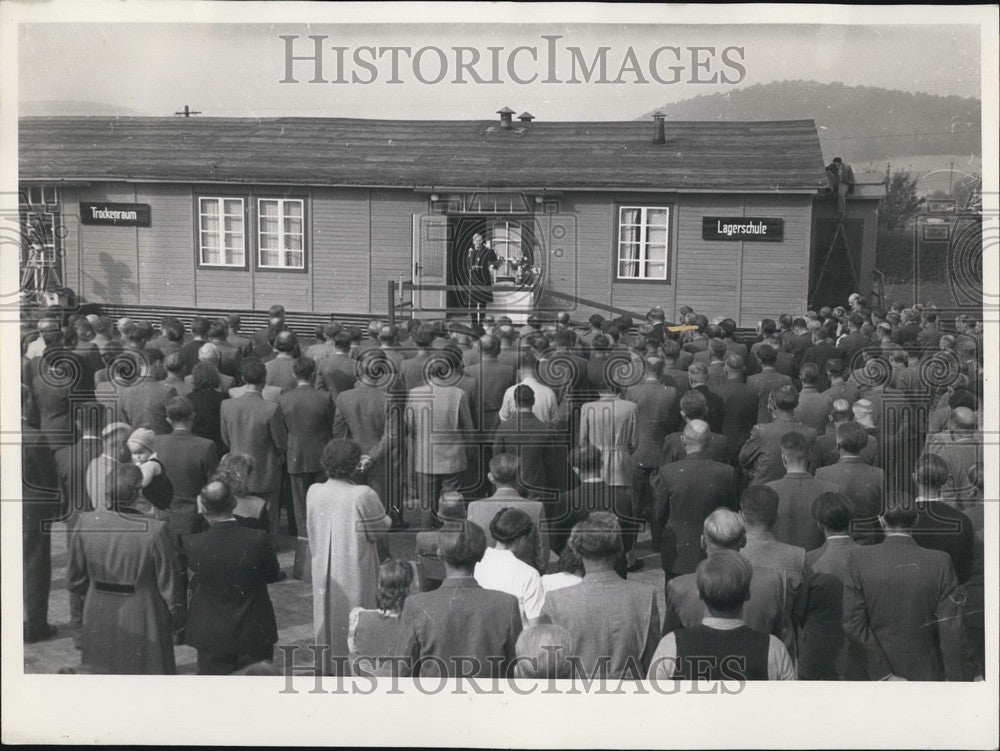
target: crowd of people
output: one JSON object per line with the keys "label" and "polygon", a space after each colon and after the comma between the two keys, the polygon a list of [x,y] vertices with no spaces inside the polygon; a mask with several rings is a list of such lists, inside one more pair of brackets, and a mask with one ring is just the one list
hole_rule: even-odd
{"label": "crowd of people", "polygon": [[[267,327],[245,337],[238,314],[217,320],[164,318],[158,331],[147,322],[76,314],[42,317],[22,341],[25,642],[50,639],[51,535],[66,533],[72,634],[87,672],[175,673],[174,645],[194,646],[200,674],[232,674],[272,662],[279,631],[268,587],[286,578],[274,552],[287,535],[310,558],[301,575],[312,582],[315,639],[327,672],[342,674],[768,680],[976,680],[984,674],[982,371],[982,326],[965,314],[946,321],[932,305],[874,307],[855,293],[846,306],[760,320],[754,337],[685,307],[675,325],[656,307],[641,321],[595,315],[581,326],[566,311],[544,320],[533,313],[522,327],[489,315],[469,326],[452,321],[373,321],[366,332],[332,321],[307,336],[288,327],[283,306],[271,308]],[[665,576],[664,597],[632,575],[646,565],[637,540],[646,530]]]}

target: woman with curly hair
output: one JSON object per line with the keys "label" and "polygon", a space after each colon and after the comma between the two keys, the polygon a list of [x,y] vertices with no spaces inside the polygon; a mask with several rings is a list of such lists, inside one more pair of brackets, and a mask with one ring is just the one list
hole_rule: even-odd
{"label": "woman with curly hair", "polygon": [[335,676],[346,672],[345,663],[348,656],[348,622],[350,611],[355,607],[372,608],[376,606],[376,584],[378,572],[377,539],[392,525],[377,494],[368,485],[356,484],[352,481],[361,459],[361,450],[352,440],[337,438],[327,443],[322,453],[321,464],[328,477],[326,482],[312,484],[306,498],[308,535],[311,551],[314,624],[317,645],[329,645],[329,668]]}
{"label": "woman with curly hair", "polygon": [[376,609],[357,607],[350,611],[349,619],[348,644],[354,675],[367,674],[378,676],[390,676],[406,655],[407,634],[401,626],[400,615],[414,579],[414,567],[408,560],[388,559],[379,567],[375,597]]}
{"label": "woman with curly hair", "polygon": [[223,443],[221,435],[221,405],[226,396],[219,390],[220,376],[216,366],[207,362],[199,362],[192,368],[191,379],[193,387],[187,396],[194,409],[194,419],[191,431],[195,435],[212,440],[215,444],[219,456],[224,455],[228,449]]}

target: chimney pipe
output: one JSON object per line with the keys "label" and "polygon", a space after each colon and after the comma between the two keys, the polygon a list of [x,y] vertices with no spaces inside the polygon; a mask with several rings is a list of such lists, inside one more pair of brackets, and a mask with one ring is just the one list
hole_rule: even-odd
{"label": "chimney pipe", "polygon": [[652,116],[655,121],[655,131],[653,141],[654,144],[665,144],[665,128],[664,124],[665,116],[662,112],[658,111],[652,114]]}
{"label": "chimney pipe", "polygon": [[518,120],[524,123],[529,123],[535,119],[533,115],[527,111],[522,113],[518,116]]}
{"label": "chimney pipe", "polygon": [[504,107],[496,112],[500,115],[500,128],[504,130],[508,130],[512,128],[512,117],[515,111],[508,107]]}

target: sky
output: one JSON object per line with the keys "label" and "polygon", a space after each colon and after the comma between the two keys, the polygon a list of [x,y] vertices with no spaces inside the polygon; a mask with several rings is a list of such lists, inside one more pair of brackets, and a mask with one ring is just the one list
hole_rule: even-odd
{"label": "sky", "polygon": [[[121,110],[143,115],[168,115],[187,105],[207,116],[320,116],[429,119],[489,119],[502,105],[548,120],[630,120],[666,102],[779,80],[804,79],[959,96],[980,96],[979,30],[972,25],[873,26],[792,25],[434,24],[242,24],[26,23],[19,28],[19,99],[23,113],[78,114],[82,101],[88,108]],[[401,56],[399,84],[392,84],[388,54],[379,59],[373,83],[311,83],[313,63],[297,62],[292,73],[299,83],[285,83],[286,51],[282,35],[296,36],[294,55],[313,52],[309,35],[327,36],[323,43],[323,78],[337,78],[335,46],[345,47],[346,77],[371,75],[351,60],[360,47],[436,47],[446,53],[447,75],[440,83],[420,83],[407,56]],[[587,64],[607,46],[608,80],[616,79],[631,50],[646,83],[636,83],[637,74],[625,72],[618,83],[591,82],[547,84],[547,45],[542,35],[558,35],[555,77],[563,82],[572,76],[570,47],[577,47]],[[455,46],[472,47],[481,55],[475,70],[491,81],[489,47],[500,47],[500,83],[455,82]],[[681,65],[680,82],[664,83],[654,81],[648,65],[653,51],[666,45],[681,49],[681,60],[661,52],[654,70],[668,82],[667,65]],[[537,73],[534,83],[514,83],[505,63],[518,45],[536,50],[537,64],[526,51],[515,55],[514,73],[524,80]],[[430,49],[421,59],[421,76],[431,81],[441,66],[436,52]],[[714,47],[714,52],[695,53],[710,66],[695,72],[689,47]],[[743,53],[728,53],[746,71],[725,62],[723,48],[740,47]],[[704,78],[727,76],[730,82],[691,83],[691,77]]]}

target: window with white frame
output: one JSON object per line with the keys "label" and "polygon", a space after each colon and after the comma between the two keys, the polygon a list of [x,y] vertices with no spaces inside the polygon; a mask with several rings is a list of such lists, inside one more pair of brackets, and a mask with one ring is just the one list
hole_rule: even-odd
{"label": "window with white frame", "polygon": [[668,264],[668,237],[669,209],[665,207],[645,207],[623,206],[619,208],[618,239],[617,278],[622,279],[651,280],[666,280]]}
{"label": "window with white frame", "polygon": [[236,267],[243,267],[246,262],[244,218],[244,202],[242,198],[220,197],[199,197],[199,264],[203,266]]}
{"label": "window with white frame", "polygon": [[258,203],[258,268],[302,270],[305,268],[304,233],[304,201],[300,199],[287,199],[259,198]]}

